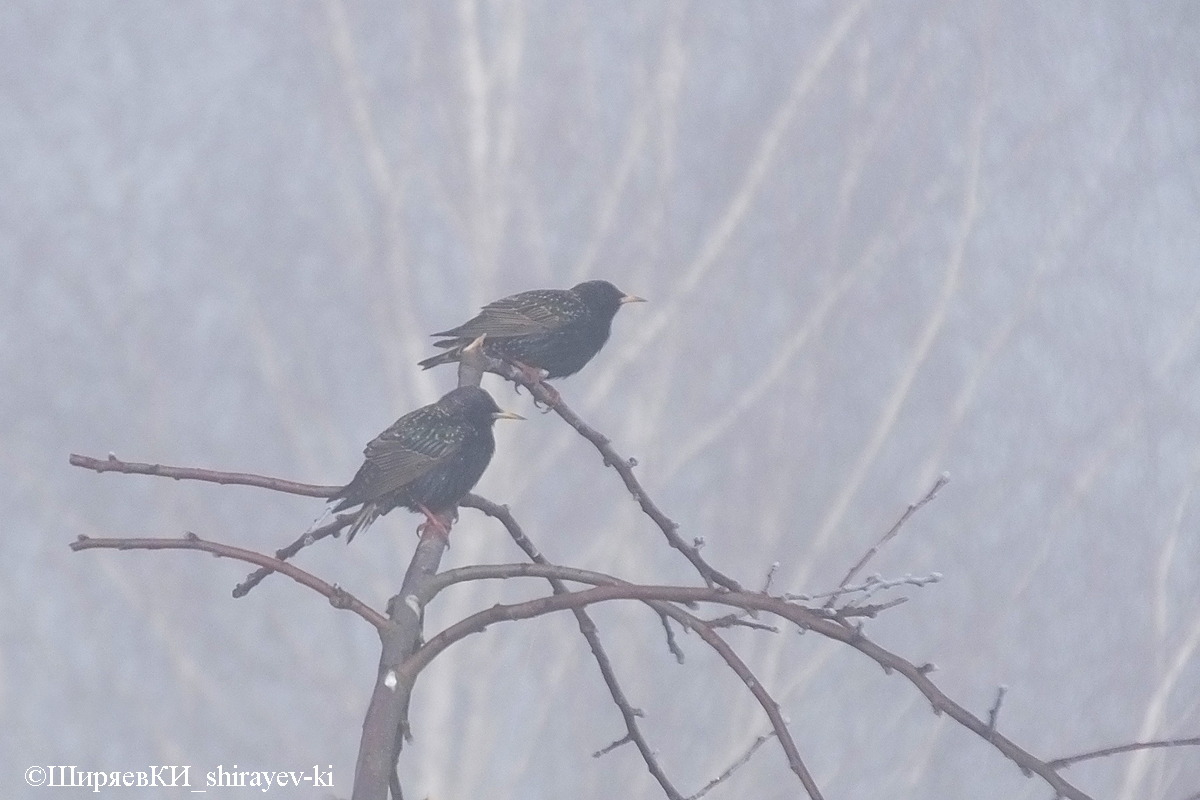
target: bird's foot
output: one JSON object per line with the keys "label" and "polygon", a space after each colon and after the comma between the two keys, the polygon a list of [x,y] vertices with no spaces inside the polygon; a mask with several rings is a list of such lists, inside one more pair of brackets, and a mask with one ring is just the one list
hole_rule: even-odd
{"label": "bird's foot", "polygon": [[562,400],[557,390],[546,381],[546,371],[540,368],[530,366],[518,361],[513,361],[514,365],[521,373],[525,381],[531,386],[541,386],[547,398],[546,402],[542,402],[535,395],[534,400],[535,407],[541,408],[543,412],[547,412]]}
{"label": "bird's foot", "polygon": [[426,517],[426,521],[420,524],[417,529],[418,535],[422,537],[428,534],[434,534],[443,537],[449,547],[450,529],[456,516],[456,508],[444,514],[437,514],[431,511],[422,504],[418,504],[419,509]]}

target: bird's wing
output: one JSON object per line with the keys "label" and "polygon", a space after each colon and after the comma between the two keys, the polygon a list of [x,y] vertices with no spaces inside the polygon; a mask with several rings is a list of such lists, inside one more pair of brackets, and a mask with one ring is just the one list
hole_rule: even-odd
{"label": "bird's wing", "polygon": [[493,337],[510,337],[551,332],[561,327],[575,309],[582,304],[571,292],[563,290],[533,290],[506,297],[484,306],[480,314],[456,328],[434,334],[434,336],[448,336],[474,339],[482,335]]}
{"label": "bird's wing", "polygon": [[366,462],[372,466],[371,494],[376,497],[388,494],[415,480],[456,452],[462,445],[464,434],[460,428],[428,423],[423,417],[438,414],[433,409],[422,408],[402,418],[369,443],[364,451]]}

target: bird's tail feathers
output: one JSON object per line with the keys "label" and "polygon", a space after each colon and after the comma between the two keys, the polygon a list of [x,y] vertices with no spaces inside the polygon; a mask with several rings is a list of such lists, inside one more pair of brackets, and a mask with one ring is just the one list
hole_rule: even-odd
{"label": "bird's tail feathers", "polygon": [[360,531],[364,530],[374,522],[380,515],[380,510],[376,502],[369,502],[364,504],[358,515],[348,528],[347,537],[348,545]]}
{"label": "bird's tail feathers", "polygon": [[454,349],[443,352],[419,362],[418,365],[424,369],[428,369],[440,365],[458,361],[459,355],[458,349]]}

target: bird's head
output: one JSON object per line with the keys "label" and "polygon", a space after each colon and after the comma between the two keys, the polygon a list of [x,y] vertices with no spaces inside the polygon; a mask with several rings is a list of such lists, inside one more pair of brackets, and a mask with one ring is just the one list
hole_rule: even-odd
{"label": "bird's head", "polygon": [[500,409],[489,393],[477,386],[464,386],[453,390],[441,398],[438,402],[446,411],[455,416],[461,417],[474,423],[490,425],[497,419],[525,419],[518,414]]}
{"label": "bird's head", "polygon": [[637,296],[625,294],[611,283],[603,280],[594,280],[578,284],[572,289],[592,311],[601,316],[613,317],[622,304],[636,302],[646,302],[643,298]]}

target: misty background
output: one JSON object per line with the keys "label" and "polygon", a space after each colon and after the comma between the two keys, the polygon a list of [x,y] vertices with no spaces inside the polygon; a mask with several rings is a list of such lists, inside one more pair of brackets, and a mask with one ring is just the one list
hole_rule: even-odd
{"label": "misty background", "polygon": [[[0,784],[7,796],[52,797],[21,778],[32,763],[124,772],[155,764],[192,764],[193,786],[213,769],[333,769],[335,793],[347,797],[380,647],[371,627],[278,575],[237,601],[229,593],[249,568],[189,552],[69,552],[75,536],[200,536],[272,553],[322,514],[322,502],[247,488],[88,472],[67,465],[68,452],[258,473],[329,485],[351,479],[365,443],[395,419],[455,385],[453,368],[419,372],[432,332],[460,323],[492,298],[600,277],[651,301],[619,312],[609,344],[581,374],[556,383],[566,401],[631,457],[649,492],[717,568],[754,587],[777,561],[776,591],[825,591],[946,470],[952,481],[872,563],[866,572],[945,576],[865,627],[867,635],[917,663],[936,663],[935,683],[980,716],[1007,684],[998,730],[1043,759],[1146,738],[1200,735],[1200,378],[1200,5],[1189,2],[379,2],[328,0],[177,4],[81,1],[0,5],[0,365]],[[633,747],[590,758],[625,730],[570,614],[495,627],[451,648],[418,681],[400,775],[413,798],[662,797]],[[802,754],[828,798],[1047,798],[1051,792],[862,655],[815,636],[733,629],[727,636],[782,705]],[[483,385],[528,422],[497,425],[497,454],[476,491],[507,505],[550,560],[658,584],[697,580],[588,444],[493,375]],[[770,727],[749,691],[695,636],[680,636],[688,663],[674,663],[655,614],[631,603],[592,609],[618,673],[668,774],[690,794],[725,768]],[[398,509],[354,542],[323,540],[296,563],[380,609],[400,584],[420,517]],[[1192,748],[1117,756],[1068,768],[1066,778],[1098,798],[1185,800],[1200,790],[1200,759]],[[498,523],[464,509],[443,566],[524,560]],[[450,589],[428,609],[426,635],[481,607],[547,593],[535,580]],[[771,742],[711,798],[801,796],[778,746]]]}

